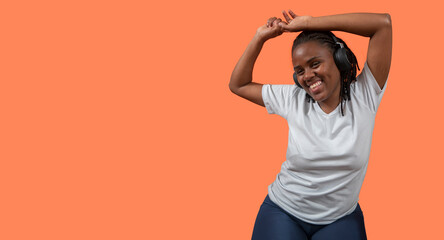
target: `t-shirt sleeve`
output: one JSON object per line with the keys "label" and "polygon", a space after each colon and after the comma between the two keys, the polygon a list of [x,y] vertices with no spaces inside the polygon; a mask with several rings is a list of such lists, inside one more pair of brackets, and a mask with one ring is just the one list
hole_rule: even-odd
{"label": "t-shirt sleeve", "polygon": [[355,94],[368,108],[374,112],[376,112],[382,99],[384,93],[387,85],[387,80],[382,89],[379,86],[371,71],[366,62],[365,61],[364,67],[361,73],[357,78],[357,80],[355,83]]}
{"label": "t-shirt sleeve", "polygon": [[269,114],[276,114],[281,116],[286,119],[291,106],[295,102],[294,95],[294,85],[275,85],[265,84],[262,88],[262,96],[266,109]]}

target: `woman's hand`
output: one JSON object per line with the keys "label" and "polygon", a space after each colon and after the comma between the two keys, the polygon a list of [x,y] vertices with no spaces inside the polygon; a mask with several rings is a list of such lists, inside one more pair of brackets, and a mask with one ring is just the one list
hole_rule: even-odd
{"label": "woman's hand", "polygon": [[266,24],[262,26],[257,29],[256,36],[264,42],[270,39],[281,35],[284,31],[283,27],[278,23],[284,22],[279,18],[273,17],[269,19],[268,18],[267,24]]}
{"label": "woman's hand", "polygon": [[285,32],[295,32],[302,31],[306,28],[308,21],[313,17],[309,16],[297,16],[293,11],[289,10],[288,13],[284,11],[282,11],[283,15],[286,20],[286,22],[280,22],[279,24]]}

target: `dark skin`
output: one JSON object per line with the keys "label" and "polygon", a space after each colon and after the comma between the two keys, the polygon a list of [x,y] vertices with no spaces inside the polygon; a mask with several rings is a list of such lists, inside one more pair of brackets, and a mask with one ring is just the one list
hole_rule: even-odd
{"label": "dark skin", "polygon": [[329,113],[337,107],[340,101],[340,73],[334,61],[332,53],[330,49],[314,41],[310,41],[299,45],[294,50],[292,56],[293,64],[297,77],[299,83],[312,98],[319,103],[320,107],[327,113]]}
{"label": "dark skin", "polygon": [[[387,79],[390,68],[392,51],[392,28],[390,15],[386,14],[364,13],[359,13],[343,14],[319,17],[303,16],[298,16],[290,10],[287,14],[284,10],[283,14],[285,21],[279,18],[274,17],[269,19],[266,24],[258,28],[255,35],[235,67],[232,74],[229,85],[230,90],[237,95],[264,107],[262,96],[262,84],[251,81],[254,64],[265,42],[286,32],[297,32],[306,30],[321,31],[342,31],[358,35],[369,38],[369,42],[367,56],[367,63],[380,88],[384,86]],[[341,103],[338,96],[335,101],[330,101],[330,97],[321,99],[319,94],[318,102],[322,109],[328,114]],[[293,64],[300,61],[293,56]],[[329,75],[333,75],[333,70],[330,71]],[[307,85],[304,90],[308,90]],[[333,90],[331,94],[336,93]]]}

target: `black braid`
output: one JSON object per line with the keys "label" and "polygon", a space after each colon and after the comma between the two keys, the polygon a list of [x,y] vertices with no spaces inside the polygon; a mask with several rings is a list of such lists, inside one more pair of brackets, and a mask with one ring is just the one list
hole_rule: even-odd
{"label": "black braid", "polygon": [[[351,69],[348,71],[340,71],[341,83],[340,95],[341,109],[341,113],[344,117],[344,108],[346,101],[351,100],[350,93],[350,86],[352,82],[356,80],[357,70],[360,70],[355,54],[352,51],[343,40],[337,37],[331,32],[327,31],[302,31],[293,42],[292,50],[292,54],[296,47],[301,44],[307,42],[312,41],[316,41],[321,44],[327,46],[331,50],[333,55],[335,50],[340,46],[334,42],[332,36],[335,36],[337,38],[339,42],[343,43],[347,56],[350,61],[352,65]],[[306,92],[306,98],[308,102],[314,101],[314,99]]]}

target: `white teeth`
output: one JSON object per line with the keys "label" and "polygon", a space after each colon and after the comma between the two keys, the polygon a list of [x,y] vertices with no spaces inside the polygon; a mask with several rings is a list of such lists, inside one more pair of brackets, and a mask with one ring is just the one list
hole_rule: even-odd
{"label": "white teeth", "polygon": [[320,85],[321,83],[321,81],[319,81],[315,83],[310,86],[311,90],[312,89]]}

